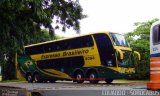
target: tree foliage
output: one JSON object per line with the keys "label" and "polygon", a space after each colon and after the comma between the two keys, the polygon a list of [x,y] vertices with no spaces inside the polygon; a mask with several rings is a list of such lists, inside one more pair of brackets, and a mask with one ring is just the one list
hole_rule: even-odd
{"label": "tree foliage", "polygon": [[148,79],[149,77],[149,63],[150,65],[149,60],[150,53],[149,49],[150,50],[149,46],[150,34],[150,28],[152,24],[153,23],[159,20],[160,19],[154,19],[149,21],[143,22],[137,22],[134,24],[136,27],[136,29],[132,32],[126,33],[125,36],[128,40],[128,43],[129,41],[131,47],[135,50],[139,52],[140,52],[141,56],[141,60],[137,66],[136,67],[136,78],[143,79]]}
{"label": "tree foliage", "polygon": [[[0,60],[1,64],[3,64],[2,72],[3,76],[3,79],[13,79],[14,77],[14,60],[15,54],[18,50],[22,50],[24,45],[35,43],[48,40],[48,38],[51,38],[46,34],[51,34],[52,36],[50,37],[54,38],[54,31],[61,28],[62,31],[65,31],[66,28],[70,28],[71,27],[77,31],[78,33],[79,31],[79,20],[80,20],[86,16],[82,14],[82,9],[78,1],[66,0],[0,0],[0,42],[0,51]],[[49,30],[49,32],[48,33],[41,30],[41,26],[42,26]],[[8,60],[4,61],[4,54],[7,54]]]}

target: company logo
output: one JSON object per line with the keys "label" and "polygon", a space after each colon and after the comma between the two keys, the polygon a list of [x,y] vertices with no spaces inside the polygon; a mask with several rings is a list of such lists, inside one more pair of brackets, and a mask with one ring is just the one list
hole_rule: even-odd
{"label": "company logo", "polygon": [[29,60],[25,62],[25,65],[28,67],[34,63],[30,60]]}

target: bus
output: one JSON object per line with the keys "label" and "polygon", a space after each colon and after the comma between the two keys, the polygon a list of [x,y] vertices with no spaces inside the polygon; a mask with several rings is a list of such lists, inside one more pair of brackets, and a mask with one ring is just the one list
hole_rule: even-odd
{"label": "bus", "polygon": [[156,21],[158,22],[153,23],[150,29],[150,82],[147,83],[147,88],[150,89],[159,90],[160,88],[160,21]]}
{"label": "bus", "polygon": [[103,32],[99,33],[96,33],[80,36],[69,38],[58,40],[51,41],[25,46],[24,49],[23,55],[18,56],[17,58],[18,67],[21,71],[22,75],[25,77],[28,82],[40,82],[47,81],[54,82],[57,80],[72,80],[73,82],[82,83],[85,81],[89,81],[91,83],[97,83],[103,80],[107,82],[105,83],[110,83],[115,79],[126,78],[132,76],[135,72],[135,68],[134,57],[138,57],[137,60],[140,60],[140,54],[136,51],[135,51],[130,48],[128,43],[124,36],[120,34],[111,32]]}

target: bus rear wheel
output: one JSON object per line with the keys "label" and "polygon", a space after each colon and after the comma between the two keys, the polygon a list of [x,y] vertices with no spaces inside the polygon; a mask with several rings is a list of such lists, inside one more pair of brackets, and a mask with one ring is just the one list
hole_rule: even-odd
{"label": "bus rear wheel", "polygon": [[84,76],[82,72],[76,72],[75,75],[75,79],[77,80],[74,80],[78,83],[83,83],[84,81]]}
{"label": "bus rear wheel", "polygon": [[28,82],[28,83],[32,83],[33,81],[32,75],[31,74],[27,74],[26,79]]}
{"label": "bus rear wheel", "polygon": [[41,83],[40,78],[38,73],[35,73],[33,77],[33,81],[36,83],[40,83],[40,81]]}
{"label": "bus rear wheel", "polygon": [[114,80],[112,79],[105,79],[105,82],[108,84],[112,84],[110,83]]}
{"label": "bus rear wheel", "polygon": [[99,82],[97,73],[93,71],[92,70],[89,74],[89,79],[90,83],[95,84]]}

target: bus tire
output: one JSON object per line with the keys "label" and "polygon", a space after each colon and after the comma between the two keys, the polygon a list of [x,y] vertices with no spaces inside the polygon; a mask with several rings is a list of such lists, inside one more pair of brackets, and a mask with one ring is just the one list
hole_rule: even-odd
{"label": "bus tire", "polygon": [[33,77],[33,81],[36,83],[40,83],[41,81],[38,73],[35,73]]}
{"label": "bus tire", "polygon": [[32,83],[33,81],[32,75],[29,73],[26,75],[26,81],[27,79],[28,83]]}
{"label": "bus tire", "polygon": [[105,82],[108,84],[112,84],[110,83],[114,80],[112,79],[105,79]]}
{"label": "bus tire", "polygon": [[93,71],[91,71],[90,73],[89,71],[88,79],[89,77],[89,82],[93,84],[97,84],[99,82],[98,77],[98,76],[97,72]]}
{"label": "bus tire", "polygon": [[78,83],[83,83],[84,81],[84,75],[81,71],[77,71],[77,73],[76,71],[74,76],[76,80],[74,80]]}

